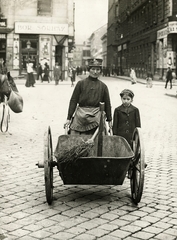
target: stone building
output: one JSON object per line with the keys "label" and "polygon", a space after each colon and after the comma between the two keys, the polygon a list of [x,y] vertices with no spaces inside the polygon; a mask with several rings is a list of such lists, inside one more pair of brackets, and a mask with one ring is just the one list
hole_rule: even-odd
{"label": "stone building", "polygon": [[90,50],[91,46],[91,43],[89,39],[88,38],[85,42],[84,40],[83,47],[83,51],[82,62],[82,66],[87,69],[88,68],[88,64],[90,57],[91,59],[91,54]]}
{"label": "stone building", "polygon": [[176,60],[177,48],[177,1],[175,0],[109,0],[108,19],[108,28],[107,35],[108,33],[107,62],[108,66],[112,68],[113,72],[119,75],[128,75],[130,67],[134,67],[138,77],[146,77],[147,71],[151,71],[156,79],[163,78],[167,68],[169,66],[177,72]]}
{"label": "stone building", "polygon": [[107,24],[104,25],[92,33],[89,39],[90,41],[90,45],[91,57],[96,58],[102,58],[102,41],[101,39],[103,35],[107,32]]}
{"label": "stone building", "polygon": [[75,49],[73,51],[73,61],[71,65],[75,67],[80,67],[82,66],[82,62],[83,48],[83,44],[75,44]]}
{"label": "stone building", "polygon": [[103,67],[107,67],[107,32],[101,37],[102,43],[102,61],[103,59],[102,65]]}
{"label": "stone building", "polygon": [[21,75],[26,73],[26,64],[30,58],[33,63],[34,69],[37,73],[38,63],[44,64],[47,61],[51,70],[57,61],[62,68],[63,78],[64,80],[67,76],[68,64],[68,47],[74,43],[74,29],[73,6],[73,0],[12,0],[14,1],[1,0],[0,37],[0,58],[6,61],[7,66],[13,76]]}

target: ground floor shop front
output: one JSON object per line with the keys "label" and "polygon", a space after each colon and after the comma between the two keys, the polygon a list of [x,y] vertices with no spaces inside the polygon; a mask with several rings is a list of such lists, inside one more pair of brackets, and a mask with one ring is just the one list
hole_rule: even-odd
{"label": "ground floor shop front", "polygon": [[6,62],[7,68],[14,74],[12,76],[25,75],[27,71],[27,64],[29,61],[33,63],[34,74],[38,72],[39,62],[44,68],[44,65],[46,62],[49,66],[51,72],[57,61],[60,67],[61,65],[62,73],[62,77],[63,81],[67,76],[68,68],[68,36],[67,25],[63,24],[56,24],[24,23],[20,22],[15,24],[15,29],[9,33],[1,34],[0,43],[0,60]]}
{"label": "ground floor shop front", "polygon": [[148,34],[141,35],[139,38],[133,38],[130,40],[124,42],[123,40],[118,46],[112,46],[108,47],[108,66],[111,70],[112,74],[123,75],[129,75],[130,69],[132,67],[136,70],[137,77],[144,78],[147,76],[147,72],[152,72],[152,73],[156,79],[162,79],[165,77],[167,68],[169,67],[177,74],[177,67],[176,63],[177,51],[177,21],[168,22],[168,26],[157,31],[152,32]]}

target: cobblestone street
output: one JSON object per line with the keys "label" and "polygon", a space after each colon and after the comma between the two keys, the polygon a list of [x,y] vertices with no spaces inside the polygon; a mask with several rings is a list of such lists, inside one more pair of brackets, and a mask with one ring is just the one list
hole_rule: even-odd
{"label": "cobblestone street", "polygon": [[97,239],[104,240],[135,240],[140,239],[163,240],[177,240],[177,189],[176,185],[177,167],[177,117],[176,108],[177,100],[176,93],[177,87],[175,86],[171,89],[164,89],[164,84],[154,85],[151,89],[140,83],[133,85],[128,81],[115,78],[101,77],[108,87],[110,91],[112,107],[112,112],[121,102],[119,94],[125,87],[133,90],[135,94],[133,103],[140,111],[145,152],[145,160],[148,165],[146,169],[143,195],[141,201],[137,206],[133,204],[131,199],[130,180],[126,177],[122,186],[105,185],[97,186],[64,185],[58,173],[58,169],[54,167],[54,200],[51,206],[47,204],[45,195],[44,170],[36,166],[37,161],[43,160],[44,150],[44,133],[50,124],[52,135],[53,150],[57,143],[58,136],[64,134],[63,126],[66,120],[69,102],[73,89],[69,81],[62,82],[56,87],[53,81],[49,83],[37,81],[35,88],[26,88],[23,79],[18,81],[17,86],[24,100],[24,111],[18,115],[10,111],[10,117],[9,132],[0,134],[0,240],[34,240],[38,239],[47,240],[93,240]]}

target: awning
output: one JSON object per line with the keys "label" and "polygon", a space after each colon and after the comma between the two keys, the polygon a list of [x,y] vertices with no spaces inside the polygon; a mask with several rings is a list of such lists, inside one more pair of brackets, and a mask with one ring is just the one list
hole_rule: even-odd
{"label": "awning", "polygon": [[62,46],[67,37],[66,35],[62,36],[64,35],[54,35],[56,41],[58,45]]}
{"label": "awning", "polygon": [[11,28],[0,27],[0,33],[9,33],[13,31],[15,29]]}

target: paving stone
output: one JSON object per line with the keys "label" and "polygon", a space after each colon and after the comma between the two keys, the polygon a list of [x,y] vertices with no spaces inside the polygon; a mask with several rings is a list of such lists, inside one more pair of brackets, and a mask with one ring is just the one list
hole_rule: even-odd
{"label": "paving stone", "polygon": [[101,240],[108,240],[106,239],[113,240],[121,240],[121,238],[116,237],[108,235],[104,235],[106,236],[103,236],[99,238],[96,239]]}
{"label": "paving stone", "polygon": [[155,217],[153,217],[149,215],[150,216],[146,216],[140,219],[143,221],[150,222],[151,223],[155,223],[159,221],[159,218]]}
{"label": "paving stone", "polygon": [[104,213],[106,214],[102,214],[101,217],[101,218],[106,219],[111,221],[117,218],[118,217],[114,214],[108,213]]}
{"label": "paving stone", "polygon": [[34,231],[30,234],[28,234],[32,237],[34,237],[40,239],[45,239],[45,238],[50,236],[52,234],[44,230],[37,230],[39,231]]}
{"label": "paving stone", "polygon": [[143,230],[147,232],[157,234],[163,232],[163,229],[162,228],[158,228],[153,226],[149,226],[143,229]]}
{"label": "paving stone", "polygon": [[117,229],[118,227],[118,226],[111,223],[106,223],[108,224],[99,225],[101,226],[97,227],[108,231],[112,231]]}
{"label": "paving stone", "polygon": [[[73,234],[66,232],[62,232],[62,231],[54,235],[52,235],[53,238],[58,240],[59,239],[67,240],[72,239],[74,238],[74,234]],[[85,237],[84,239],[86,239]]]}
{"label": "paving stone", "polygon": [[126,237],[130,235],[130,232],[127,231],[117,230],[112,232],[111,231],[110,235],[113,236],[117,237],[121,239],[125,239]]}
{"label": "paving stone", "polygon": [[9,232],[13,231],[17,229],[21,229],[22,228],[22,224],[21,227],[19,224],[13,223],[8,223],[10,224],[5,224],[3,227],[3,229]]}
{"label": "paving stone", "polygon": [[119,230],[126,231],[133,233],[140,231],[141,231],[142,228],[134,225],[127,225],[119,228],[121,229]]}
{"label": "paving stone", "polygon": [[133,234],[132,235],[133,238],[140,239],[147,239],[145,240],[150,239],[154,239],[152,238],[156,235],[151,233],[150,233],[142,231],[141,232],[137,232]]}
{"label": "paving stone", "polygon": [[168,229],[163,232],[166,233],[168,233],[166,234],[177,236],[177,229],[171,228]]}
{"label": "paving stone", "polygon": [[156,234],[156,239],[163,240],[176,240],[176,236],[168,235],[170,234],[161,233],[157,235]]}
{"label": "paving stone", "polygon": [[30,233],[29,231],[21,229],[19,229],[12,231],[11,234],[17,236],[17,237],[21,237],[26,235]]}

